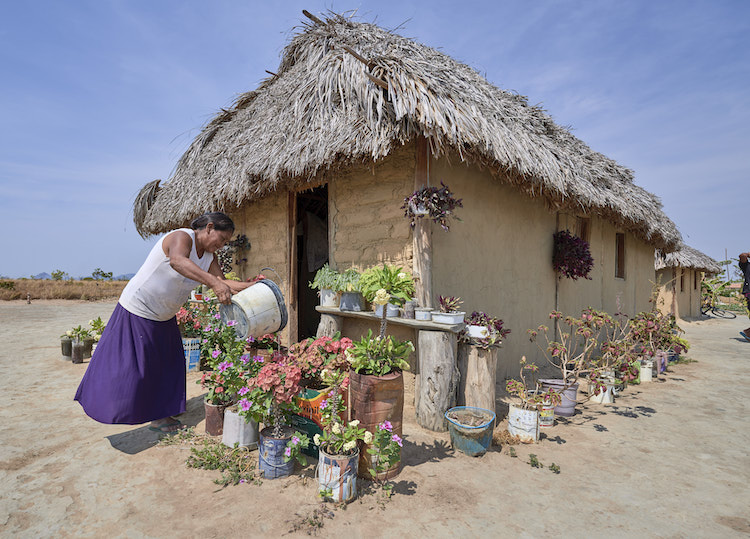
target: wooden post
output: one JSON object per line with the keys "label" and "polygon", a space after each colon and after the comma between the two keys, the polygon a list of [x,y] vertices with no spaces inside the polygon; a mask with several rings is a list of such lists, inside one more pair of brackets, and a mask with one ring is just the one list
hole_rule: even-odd
{"label": "wooden post", "polygon": [[288,195],[288,260],[289,264],[287,273],[289,280],[288,286],[289,296],[286,300],[286,304],[288,309],[288,326],[289,344],[297,342],[298,338],[298,301],[297,282],[298,278],[297,265],[297,199],[295,191],[289,190]]}
{"label": "wooden post", "polygon": [[497,347],[491,347],[487,349],[463,343],[458,346],[458,368],[460,375],[460,381],[458,385],[458,405],[470,406],[495,411],[497,358]]}
{"label": "wooden post", "polygon": [[[413,234],[413,275],[415,279],[416,298],[420,307],[434,307],[433,301],[432,280],[432,232],[431,221],[425,218],[417,219]],[[416,142],[415,167],[415,180],[414,185],[416,190],[429,185],[429,148],[427,138],[418,135]]]}
{"label": "wooden post", "polygon": [[458,376],[456,365],[457,339],[456,335],[450,332],[419,330],[418,335],[419,363],[418,382],[415,386],[415,409],[417,422],[420,426],[435,431],[447,431],[447,424],[444,415],[447,410],[455,405]]}
{"label": "wooden post", "polygon": [[341,316],[326,314],[321,313],[321,317],[316,334],[316,338],[325,336],[333,338],[337,332],[341,333],[343,328],[343,320]]}

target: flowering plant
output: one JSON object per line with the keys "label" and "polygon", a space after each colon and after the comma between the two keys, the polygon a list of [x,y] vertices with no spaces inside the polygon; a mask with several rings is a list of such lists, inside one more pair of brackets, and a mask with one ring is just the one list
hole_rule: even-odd
{"label": "flowering plant", "polygon": [[201,336],[202,330],[202,326],[201,322],[196,315],[195,311],[183,305],[176,314],[176,319],[181,335],[186,338],[193,338]]}
{"label": "flowering plant", "polygon": [[278,350],[281,348],[280,343],[280,338],[277,332],[272,334],[265,334],[257,339],[251,338],[253,337],[248,338],[248,343],[250,347],[254,347],[260,350]]}
{"label": "flowering plant", "polygon": [[594,263],[592,256],[591,258],[589,243],[566,230],[556,232],[553,236],[554,240],[553,263],[553,267],[557,273],[566,277],[576,280],[580,277],[590,279],[589,275]]}
{"label": "flowering plant", "polygon": [[91,328],[95,341],[99,341],[102,334],[106,326],[106,324],[102,321],[101,317],[98,317],[89,321],[89,325]]}
{"label": "flowering plant", "polygon": [[214,370],[220,362],[227,360],[233,361],[239,358],[243,354],[246,342],[243,340],[238,340],[236,333],[233,328],[236,322],[232,319],[225,324],[221,321],[221,315],[218,313],[211,314],[206,325],[202,328],[201,355],[202,364]]}
{"label": "flowering plant", "polygon": [[[369,470],[370,475],[377,480],[380,474],[386,471],[401,460],[401,450],[403,443],[401,437],[394,433],[392,425],[388,420],[378,425],[377,429],[373,436],[372,443],[366,452],[371,455],[371,463],[372,467]],[[383,488],[389,496],[392,489],[392,485],[384,485]]]}
{"label": "flowering plant", "polygon": [[301,370],[303,379],[308,382],[321,381],[323,369],[344,371],[348,370],[349,364],[344,352],[353,346],[351,339],[345,337],[341,338],[338,332],[333,338],[324,336],[315,339],[309,338],[290,346],[287,362],[292,365],[297,365]]}
{"label": "flowering plant", "polygon": [[384,305],[389,302],[398,305],[410,300],[415,292],[414,282],[411,276],[400,268],[384,264],[384,267],[370,267],[360,275],[359,284],[363,295],[367,300],[380,305]]}
{"label": "flowering plant", "polygon": [[449,231],[449,224],[448,219],[452,216],[455,220],[461,220],[453,214],[457,207],[462,207],[462,199],[456,199],[447,186],[441,181],[441,187],[427,186],[419,189],[406,197],[401,208],[405,210],[404,216],[410,220],[410,227],[414,227],[417,219],[428,215],[432,221],[439,224],[445,231]]}
{"label": "flowering plant", "polygon": [[246,387],[240,389],[238,393],[241,398],[238,403],[239,414],[270,426],[274,426],[274,436],[280,437],[288,416],[299,411],[294,398],[300,391],[301,370],[298,366],[287,364],[284,357],[276,357],[272,360],[265,362],[256,375],[248,380]]}
{"label": "flowering plant", "polygon": [[378,376],[382,376],[396,370],[409,370],[407,359],[415,349],[411,341],[399,341],[391,336],[372,338],[372,333],[370,329],[367,336],[358,341],[354,341],[352,347],[346,350],[345,353],[350,363],[352,369],[356,372]]}
{"label": "flowering plant", "polygon": [[310,442],[309,437],[305,434],[295,431],[290,440],[286,446],[283,459],[285,463],[295,458],[301,465],[305,466],[307,463],[306,457],[302,454],[302,450],[307,448]]}
{"label": "flowering plant", "polygon": [[488,313],[473,311],[466,324],[470,325],[483,326],[486,330],[486,336],[478,338],[469,338],[468,333],[463,329],[458,337],[464,342],[470,342],[486,349],[495,345],[499,345],[506,336],[511,333],[511,330],[504,328],[504,322],[500,319],[486,314]]}
{"label": "flowering plant", "polygon": [[201,384],[202,389],[208,389],[208,393],[205,399],[211,404],[218,405],[228,405],[236,402],[238,394],[245,385],[245,373],[241,367],[230,361],[224,361],[219,363],[215,370],[209,372],[203,371],[201,379],[195,382]]}

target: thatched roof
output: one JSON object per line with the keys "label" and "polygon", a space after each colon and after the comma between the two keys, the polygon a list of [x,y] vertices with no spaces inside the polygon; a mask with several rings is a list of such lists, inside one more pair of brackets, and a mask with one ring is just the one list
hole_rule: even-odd
{"label": "thatched roof", "polygon": [[556,124],[542,108],[530,105],[525,97],[495,87],[471,68],[434,49],[371,24],[357,22],[333,13],[326,19],[305,23],[284,50],[279,68],[255,90],[239,96],[232,107],[222,111],[205,126],[178,163],[172,177],[156,192],[152,181],[135,209],[137,230],[143,235],[160,233],[186,223],[197,214],[213,210],[229,210],[281,187],[313,181],[352,163],[383,159],[395,148],[423,135],[429,140],[434,156],[454,150],[466,161],[484,166],[500,180],[513,183],[531,196],[544,197],[551,206],[598,215],[630,231],[657,247],[671,250],[680,242],[680,233],[663,212],[658,197],[633,184],[633,172],[594,150]]}
{"label": "thatched roof", "polygon": [[689,268],[705,272],[711,274],[716,274],[721,273],[722,269],[717,261],[705,254],[697,250],[686,245],[682,244],[676,251],[666,254],[658,250],[655,252],[655,270],[659,270],[671,267]]}

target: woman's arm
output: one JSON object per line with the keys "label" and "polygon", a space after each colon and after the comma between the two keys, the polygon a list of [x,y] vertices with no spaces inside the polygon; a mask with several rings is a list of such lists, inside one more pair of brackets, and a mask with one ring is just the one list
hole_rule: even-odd
{"label": "woman's arm", "polygon": [[[255,283],[244,282],[225,279],[221,270],[219,266],[216,258],[215,257],[210,266],[208,271],[213,275],[218,277],[222,283],[226,284],[230,289],[233,295],[234,294],[238,293]],[[214,289],[215,293],[217,291]]]}
{"label": "woman's arm", "polygon": [[223,275],[214,257],[208,272],[204,271],[189,258],[192,247],[192,239],[186,232],[176,231],[166,236],[162,244],[164,252],[168,259],[172,268],[183,276],[206,285],[212,288],[220,302],[224,304],[229,304],[232,293],[232,289],[224,282]]}

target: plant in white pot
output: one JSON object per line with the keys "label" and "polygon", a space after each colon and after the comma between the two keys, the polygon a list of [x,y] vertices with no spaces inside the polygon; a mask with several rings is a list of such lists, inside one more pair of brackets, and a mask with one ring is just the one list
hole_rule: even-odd
{"label": "plant in white pot", "polygon": [[539,440],[539,432],[540,426],[552,426],[554,422],[554,406],[559,405],[561,397],[559,392],[551,388],[543,389],[535,379],[538,368],[534,363],[527,364],[526,356],[523,356],[520,362],[520,370],[519,379],[506,379],[506,391],[511,395],[516,397],[517,402],[509,404],[508,425],[507,429],[510,434],[517,436],[524,442],[531,443]]}
{"label": "plant in white pot", "polygon": [[405,210],[404,216],[410,220],[410,224],[413,229],[418,219],[426,217],[430,219],[441,226],[445,231],[449,231],[449,219],[452,218],[461,221],[455,214],[455,209],[462,206],[462,199],[456,199],[447,186],[441,182],[441,187],[428,186],[418,189],[404,199],[404,203],[401,208]]}
{"label": "plant in white pot", "polygon": [[471,343],[486,347],[500,344],[505,337],[512,331],[505,329],[503,320],[492,316],[484,312],[473,311],[466,321],[465,336]]}
{"label": "plant in white pot", "polygon": [[317,271],[313,281],[309,283],[309,287],[313,289],[317,289],[320,297],[320,305],[327,307],[337,307],[338,303],[335,292],[340,274],[326,263]]}
{"label": "plant in white pot", "polygon": [[440,295],[438,299],[439,305],[439,311],[432,311],[432,321],[437,323],[454,325],[459,324],[464,322],[465,312],[458,310],[462,302],[462,301],[459,297],[449,296],[444,296]]}

